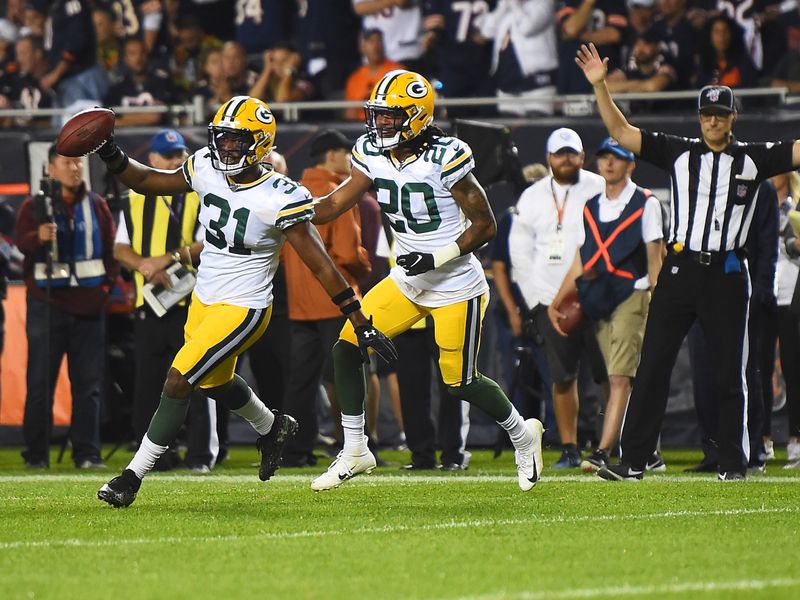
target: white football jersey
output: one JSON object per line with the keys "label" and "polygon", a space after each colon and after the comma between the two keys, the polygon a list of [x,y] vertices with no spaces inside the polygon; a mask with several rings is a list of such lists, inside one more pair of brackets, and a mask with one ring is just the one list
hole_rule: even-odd
{"label": "white football jersey", "polygon": [[208,148],[200,149],[184,163],[183,172],[187,182],[198,194],[201,200],[199,220],[205,229],[204,246],[200,257],[195,294],[205,304],[224,303],[250,308],[264,308],[272,303],[272,279],[279,263],[279,254],[285,239],[284,229],[300,221],[309,220],[313,217],[313,203],[309,190],[287,177],[270,170],[253,183],[237,185],[224,174],[213,168]]}
{"label": "white football jersey", "polygon": [[[461,235],[468,225],[466,218],[451,194],[450,188],[470,172],[475,165],[471,149],[466,143],[454,137],[442,137],[420,155],[399,164],[389,151],[382,152],[372,145],[365,134],[357,140],[352,152],[352,164],[372,180],[377,192],[377,199],[393,230],[395,238],[393,257],[413,252],[431,253],[453,242]],[[480,261],[471,253],[452,260],[438,268],[417,276],[408,276],[402,268],[395,266],[390,275],[409,299],[421,305],[431,307],[443,306],[475,297],[489,290]]]}

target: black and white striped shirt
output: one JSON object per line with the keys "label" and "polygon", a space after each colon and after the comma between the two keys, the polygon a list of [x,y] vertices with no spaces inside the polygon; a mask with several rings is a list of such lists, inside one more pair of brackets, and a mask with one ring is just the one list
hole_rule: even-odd
{"label": "black and white striped shirt", "polygon": [[744,143],[734,139],[722,152],[713,152],[701,139],[680,137],[661,133],[653,133],[642,131],[641,158],[670,172],[672,189],[670,215],[671,219],[669,243],[679,243],[691,251],[713,252],[738,249],[744,246],[753,217],[756,193],[760,183],[771,176],[792,170],[792,142],[764,143]]}

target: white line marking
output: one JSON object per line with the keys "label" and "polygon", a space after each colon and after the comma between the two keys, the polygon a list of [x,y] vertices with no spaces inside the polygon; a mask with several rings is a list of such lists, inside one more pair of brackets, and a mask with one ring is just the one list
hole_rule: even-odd
{"label": "white line marking", "polygon": [[[547,476],[542,476],[541,483],[585,483],[607,485],[642,485],[664,483],[714,483],[727,486],[746,485],[758,483],[781,484],[800,484],[800,472],[797,476],[751,476],[744,482],[718,482],[716,474],[701,476],[675,475],[660,475],[646,476],[644,480],[636,482],[607,482],[596,476],[583,474]],[[511,483],[516,484],[516,474],[510,472],[506,475],[468,474],[462,473],[435,475],[398,475],[375,474],[355,479],[355,483],[364,483],[402,485],[433,484]],[[172,474],[153,473],[147,476],[147,482],[156,481],[173,481],[194,483],[217,482],[261,484],[254,470],[252,474]],[[110,471],[104,474],[68,474],[8,475],[0,476],[0,483],[94,482],[105,482],[115,475]],[[265,485],[272,485],[287,483],[310,482],[319,473],[310,471],[306,474],[278,474]],[[348,482],[348,488],[354,483]]]}
{"label": "white line marking", "polygon": [[266,532],[250,535],[196,536],[173,536],[153,538],[126,538],[101,540],[87,539],[37,540],[24,540],[0,542],[0,551],[23,548],[78,547],[109,547],[133,545],[190,544],[208,542],[245,542],[307,538],[320,538],[332,536],[447,530],[528,525],[569,524],[587,522],[603,522],[642,520],[652,520],[703,517],[735,517],[747,515],[795,514],[800,512],[800,507],[780,507],[775,508],[740,509],[709,511],[673,511],[654,513],[618,515],[550,516],[534,516],[524,519],[491,519],[464,521],[451,521],[421,525],[389,525],[377,527],[336,530],[306,530],[290,532]]}
{"label": "white line marking", "polygon": [[784,578],[763,580],[711,581],[690,582],[671,584],[640,586],[623,586],[600,588],[578,588],[546,591],[520,592],[499,591],[489,595],[459,597],[458,600],[486,600],[505,599],[532,600],[545,600],[569,598],[583,598],[629,596],[649,596],[657,594],[682,594],[688,592],[709,592],[747,590],[760,590],[778,587],[800,587],[800,579]]}

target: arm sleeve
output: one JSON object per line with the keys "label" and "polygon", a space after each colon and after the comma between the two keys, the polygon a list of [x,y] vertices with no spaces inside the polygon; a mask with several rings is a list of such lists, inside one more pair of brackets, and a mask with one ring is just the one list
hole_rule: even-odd
{"label": "arm sleeve", "polygon": [[748,154],[757,166],[759,179],[763,180],[778,174],[785,173],[794,170],[792,163],[793,142],[780,142],[776,143],[754,144],[749,145]]}
{"label": "arm sleeve", "polygon": [[644,160],[664,169],[669,171],[675,158],[682,152],[688,150],[691,146],[692,141],[690,139],[657,132],[653,133],[641,129],[642,143],[640,157]]}
{"label": "arm sleeve", "polygon": [[353,147],[351,154],[351,162],[353,167],[363,172],[367,176],[371,178],[371,176],[367,160],[364,155],[364,147],[366,142],[357,143]]}
{"label": "arm sleeve", "polygon": [[524,299],[529,309],[532,302],[531,294],[525,290],[529,287],[520,279],[520,275],[529,275],[534,272],[534,247],[536,238],[535,229],[531,220],[531,216],[524,209],[523,201],[525,194],[518,204],[518,214],[512,221],[508,239],[509,255],[511,266],[512,280],[518,283]]}
{"label": "arm sleeve", "polygon": [[748,237],[747,250],[753,260],[753,296],[763,301],[774,297],[774,286],[778,253],[779,218],[778,211],[777,195],[771,183],[763,183],[759,188],[756,203],[754,222]]}
{"label": "arm sleeve", "polygon": [[663,239],[663,227],[662,212],[660,202],[653,194],[647,198],[644,208],[642,219],[642,232],[643,240],[647,243]]}
{"label": "arm sleeve", "polygon": [[305,187],[298,184],[296,189],[290,194],[287,202],[279,209],[275,215],[275,226],[282,230],[303,221],[309,221],[314,217],[313,199],[310,193]]}
{"label": "arm sleeve", "polygon": [[448,146],[443,162],[440,178],[445,187],[449,189],[475,168],[475,162],[471,148],[463,141],[454,139],[455,143]]}
{"label": "arm sleeve", "polygon": [[33,255],[38,251],[40,246],[38,234],[38,224],[34,216],[33,205],[34,199],[28,198],[22,204],[18,213],[15,234],[15,243],[19,250],[25,255]]}

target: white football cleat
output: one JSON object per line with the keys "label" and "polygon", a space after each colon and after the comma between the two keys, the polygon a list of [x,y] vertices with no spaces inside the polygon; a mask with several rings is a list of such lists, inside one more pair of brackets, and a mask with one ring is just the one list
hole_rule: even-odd
{"label": "white football cleat", "polygon": [[315,491],[322,491],[337,488],[345,482],[360,474],[369,474],[376,468],[376,460],[373,454],[369,450],[365,450],[365,454],[355,455],[345,454],[344,450],[341,450],[326,472],[314,479],[311,484],[311,489]]}
{"label": "white football cleat", "polygon": [[515,461],[517,465],[519,486],[522,491],[529,491],[534,487],[540,478],[543,467],[542,448],[543,424],[537,419],[532,418],[525,421],[525,426],[531,434],[533,438],[532,443],[527,448],[520,450],[515,450]]}

